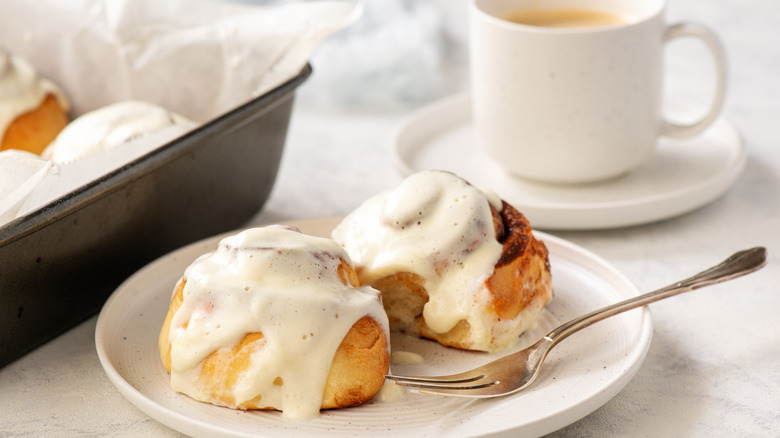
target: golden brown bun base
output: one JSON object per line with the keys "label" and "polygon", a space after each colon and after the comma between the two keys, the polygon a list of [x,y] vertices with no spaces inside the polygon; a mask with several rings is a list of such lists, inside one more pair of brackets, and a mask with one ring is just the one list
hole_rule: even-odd
{"label": "golden brown bun base", "polygon": [[[388,341],[382,328],[372,317],[365,316],[354,324],[343,339],[333,358],[323,394],[321,409],[327,409],[354,406],[367,402],[381,389],[389,367]],[[263,348],[265,341],[262,333],[247,333],[240,342],[229,349],[224,348],[211,353],[202,363],[199,384],[205,393],[209,394],[213,404],[235,407],[241,409],[275,409],[264,405],[261,396],[236,405],[230,389],[244,370],[249,367],[251,354]],[[158,340],[159,353],[166,370],[171,371],[170,345],[168,339],[172,317],[182,304],[185,281],[181,280],[177,286]],[[339,266],[339,276],[345,282],[357,286],[357,274],[345,263]],[[273,383],[278,386],[285,383],[278,377]]]}
{"label": "golden brown bun base", "polygon": [[[493,299],[492,303],[486,311],[503,320],[509,320],[518,316],[525,308],[543,307],[552,296],[550,268],[547,249],[544,243],[534,238],[530,224],[524,216],[505,201],[500,213],[491,207],[497,239],[502,245],[502,253],[492,275],[485,283]],[[412,273],[401,272],[374,281],[371,286],[381,291],[384,305],[392,329],[404,331],[437,341],[444,345],[467,350],[476,349],[469,338],[470,326],[467,321],[462,320],[446,333],[436,333],[426,325],[423,315],[423,307],[428,300],[422,277]]]}
{"label": "golden brown bun base", "polygon": [[67,114],[61,107],[54,94],[48,94],[39,107],[16,118],[8,127],[0,145],[0,150],[14,149],[27,151],[39,155],[56,137],[68,122]]}

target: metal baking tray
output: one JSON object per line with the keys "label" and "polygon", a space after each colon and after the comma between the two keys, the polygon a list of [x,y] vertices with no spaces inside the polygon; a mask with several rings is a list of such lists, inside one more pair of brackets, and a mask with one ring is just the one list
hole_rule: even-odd
{"label": "metal baking tray", "polygon": [[0,368],[96,313],[114,289],[126,278],[151,260],[193,241],[242,226],[262,208],[274,184],[286,137],[296,88],[312,73],[309,64],[293,78],[276,88],[168,143],[146,155],[26,216],[0,227]]}

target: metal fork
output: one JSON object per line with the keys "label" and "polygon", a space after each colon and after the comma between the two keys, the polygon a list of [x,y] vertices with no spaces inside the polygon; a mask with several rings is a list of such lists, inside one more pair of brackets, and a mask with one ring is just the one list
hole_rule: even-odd
{"label": "metal fork", "polygon": [[418,392],[453,396],[487,398],[511,394],[529,387],[538,375],[542,364],[550,350],[562,340],[574,333],[599,321],[626,311],[686,292],[727,281],[758,270],[767,263],[767,250],[761,246],[736,253],[721,263],[689,278],[660,289],[603,308],[574,319],[557,327],[530,347],[508,355],[469,371],[446,376],[407,376],[387,375],[386,378]]}

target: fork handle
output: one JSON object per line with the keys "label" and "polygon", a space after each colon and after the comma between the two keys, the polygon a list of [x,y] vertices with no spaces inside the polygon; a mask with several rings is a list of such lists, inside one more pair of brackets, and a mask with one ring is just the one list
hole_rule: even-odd
{"label": "fork handle", "polygon": [[767,250],[761,246],[741,251],[736,253],[721,263],[686,279],[660,289],[637,296],[586,314],[561,325],[549,332],[545,338],[549,342],[548,349],[572,334],[597,322],[615,315],[667,298],[686,292],[727,281],[758,270],[767,263]]}

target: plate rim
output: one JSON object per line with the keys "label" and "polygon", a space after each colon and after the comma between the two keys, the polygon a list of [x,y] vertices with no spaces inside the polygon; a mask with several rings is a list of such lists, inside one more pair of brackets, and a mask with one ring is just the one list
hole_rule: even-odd
{"label": "plate rim", "polygon": [[[99,361],[109,379],[119,392],[138,409],[160,423],[175,430],[194,436],[202,435],[205,431],[212,436],[250,436],[240,431],[233,430],[227,433],[225,428],[207,421],[190,417],[178,411],[157,403],[125,379],[115,367],[107,350],[106,339],[110,333],[109,313],[116,302],[126,298],[132,284],[149,271],[183,253],[202,247],[206,251],[215,246],[220,239],[241,230],[235,230],[215,235],[183,246],[152,261],[137,271],[120,284],[107,300],[98,316],[95,329],[95,345]],[[569,408],[525,424],[496,428],[485,436],[514,436],[523,428],[524,433],[543,434],[555,431],[581,419],[602,406],[620,392],[632,379],[643,363],[652,341],[653,325],[649,308],[645,306],[639,310],[636,344],[630,350],[631,359],[628,367],[588,397]],[[614,266],[598,255],[572,242],[542,231],[533,230],[536,237],[558,249],[562,248],[575,255],[581,266],[583,262],[592,263],[603,269],[630,289],[619,293],[627,297],[640,293],[636,285]],[[336,216],[293,221],[284,221],[279,223],[296,225],[304,229],[313,224],[320,224],[332,221],[335,225],[343,216]],[[550,250],[551,254],[557,257],[561,257]]]}
{"label": "plate rim", "polygon": [[[706,205],[724,193],[742,173],[747,164],[748,156],[743,136],[734,123],[722,113],[708,130],[724,131],[733,141],[735,156],[725,172],[719,172],[689,185],[635,198],[616,201],[580,202],[555,202],[533,201],[525,203],[515,203],[516,208],[526,212],[535,212],[534,224],[539,228],[554,230],[577,230],[604,229],[645,224],[681,215]],[[419,171],[411,163],[409,157],[424,141],[410,141],[405,138],[416,129],[425,133],[417,137],[429,138],[445,133],[454,128],[469,125],[471,118],[471,91],[463,91],[426,104],[405,117],[395,129],[390,139],[395,169],[403,176]],[[670,101],[688,111],[698,111],[700,105],[690,100],[677,96],[671,96]],[[561,213],[579,214],[587,218],[575,220],[561,219]],[[671,209],[660,209],[656,207],[674,202],[683,206]],[[640,207],[644,210],[642,215],[629,214]],[[562,185],[539,183],[549,187],[566,187]],[[620,220],[619,215],[628,217]]]}

